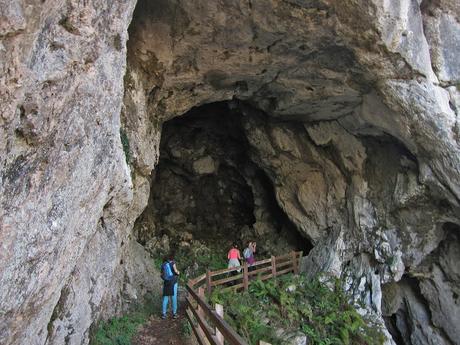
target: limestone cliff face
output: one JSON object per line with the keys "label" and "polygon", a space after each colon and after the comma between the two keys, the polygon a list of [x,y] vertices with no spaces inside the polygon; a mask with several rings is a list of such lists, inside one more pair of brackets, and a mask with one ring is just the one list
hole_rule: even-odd
{"label": "limestone cliff face", "polygon": [[[93,321],[120,311],[123,301],[138,298],[155,282],[142,247],[133,240],[131,228],[147,205],[152,185],[151,173],[158,161],[162,123],[202,104],[227,100],[242,114],[252,162],[265,171],[274,187],[278,204],[298,229],[316,245],[305,264],[309,272],[326,271],[346,279],[346,289],[384,323],[398,344],[458,344],[459,278],[458,274],[460,207],[459,91],[460,73],[460,6],[456,0],[383,2],[375,0],[313,0],[189,1],[140,0],[133,14],[135,1],[44,1],[0,0],[0,244],[0,344],[86,344]],[[128,166],[120,138],[120,129],[129,143]]]}
{"label": "limestone cliff face", "polygon": [[125,214],[132,201],[132,184],[120,140],[120,114],[123,92],[123,76],[126,64],[127,29],[135,3],[103,1],[60,1],[32,2],[0,1],[0,163],[1,167],[0,182],[0,344],[79,344],[88,342],[89,329],[96,318],[105,313],[114,313],[120,306],[121,296],[133,274],[125,274],[125,269],[139,252],[128,238],[131,218]]}

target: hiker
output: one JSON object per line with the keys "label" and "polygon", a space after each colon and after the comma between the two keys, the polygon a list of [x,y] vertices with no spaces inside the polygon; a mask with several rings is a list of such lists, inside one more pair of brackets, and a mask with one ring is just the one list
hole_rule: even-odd
{"label": "hiker", "polygon": [[248,270],[251,271],[256,267],[253,267],[253,266],[256,260],[255,259],[256,246],[256,242],[254,241],[250,241],[249,240],[248,245],[243,252],[243,255],[245,260],[248,265]]}
{"label": "hiker", "polygon": [[[227,256],[229,261],[228,262],[228,268],[239,267],[241,266],[240,261],[241,259],[242,261],[241,255],[236,242],[232,243],[232,247],[229,251]],[[232,272],[232,276],[240,272],[241,268],[237,270]]]}
{"label": "hiker", "polygon": [[177,317],[177,301],[178,279],[179,271],[178,271],[174,260],[174,256],[173,254],[168,257],[165,257],[161,266],[161,277],[163,280],[163,291],[162,310],[162,314],[161,318],[166,320],[166,316],[169,300],[172,296],[172,306],[173,318],[176,319]]}

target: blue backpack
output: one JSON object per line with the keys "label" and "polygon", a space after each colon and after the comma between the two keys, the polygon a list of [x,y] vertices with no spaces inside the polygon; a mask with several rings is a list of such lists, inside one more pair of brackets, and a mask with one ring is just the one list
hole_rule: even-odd
{"label": "blue backpack", "polygon": [[170,262],[164,262],[161,266],[161,278],[164,280],[171,280],[174,276]]}

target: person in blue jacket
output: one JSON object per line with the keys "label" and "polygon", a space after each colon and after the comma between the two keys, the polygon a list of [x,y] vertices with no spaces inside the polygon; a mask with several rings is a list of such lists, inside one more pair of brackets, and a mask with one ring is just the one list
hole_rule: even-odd
{"label": "person in blue jacket", "polygon": [[177,317],[177,301],[178,279],[179,272],[176,266],[174,259],[174,255],[172,253],[169,257],[165,257],[161,266],[161,276],[163,280],[163,289],[162,310],[162,314],[161,318],[166,320],[166,317],[170,296],[172,300],[172,306],[173,318],[176,319]]}

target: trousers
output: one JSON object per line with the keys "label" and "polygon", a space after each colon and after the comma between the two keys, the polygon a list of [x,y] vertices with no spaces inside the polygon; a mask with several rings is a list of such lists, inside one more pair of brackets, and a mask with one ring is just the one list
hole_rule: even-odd
{"label": "trousers", "polygon": [[177,312],[177,298],[178,282],[174,283],[173,291],[173,295],[172,296],[163,296],[162,305],[162,314],[165,315],[166,315],[168,307],[169,302],[169,298],[171,297],[172,301],[172,308],[173,314],[176,314]]}

